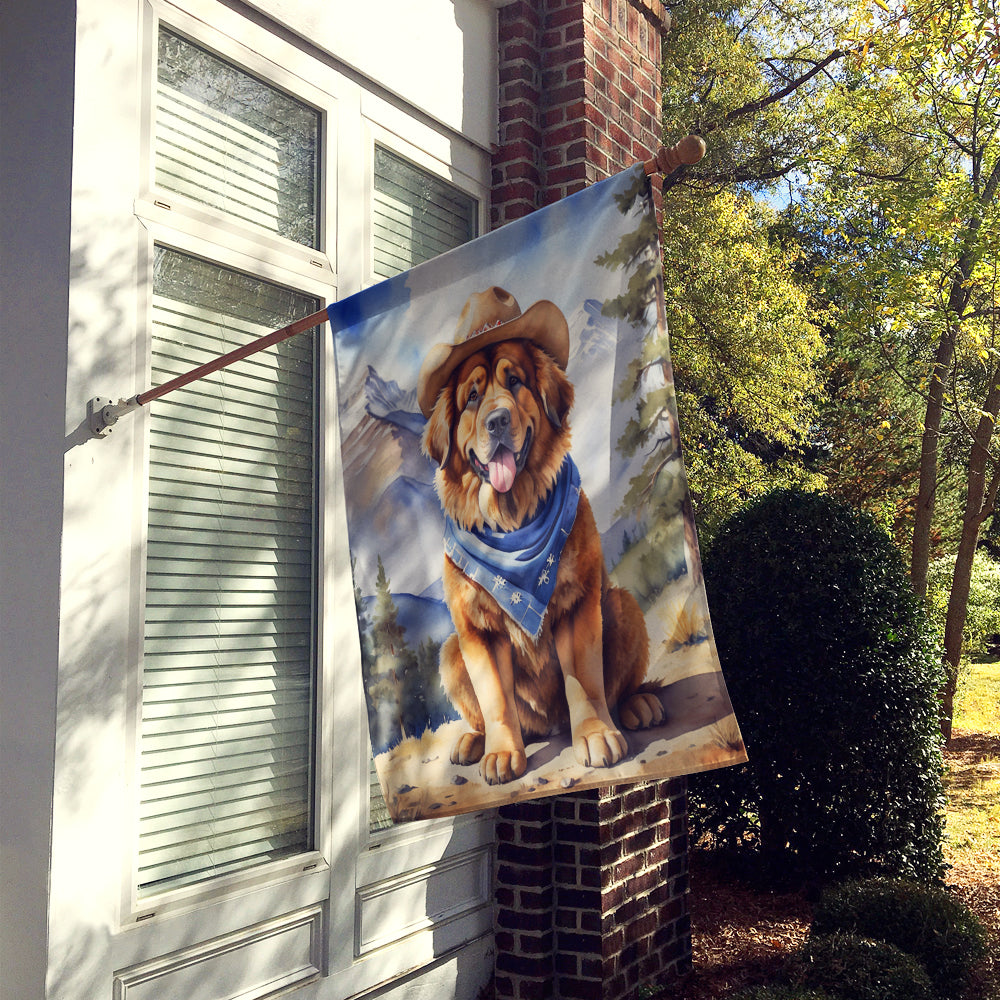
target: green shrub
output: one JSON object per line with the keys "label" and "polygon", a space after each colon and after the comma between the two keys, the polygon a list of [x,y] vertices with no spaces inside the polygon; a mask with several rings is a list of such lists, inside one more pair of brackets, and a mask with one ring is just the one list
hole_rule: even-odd
{"label": "green shrub", "polygon": [[747,745],[749,764],[691,778],[693,833],[710,833],[721,847],[750,848],[754,865],[771,871],[818,878],[889,874],[929,881],[943,874],[943,791],[937,693],[943,679],[939,656],[922,602],[914,595],[900,558],[889,537],[870,518],[831,497],[781,489],[741,511],[724,525],[706,555],[704,569],[715,635],[730,695]]}
{"label": "green shrub", "polygon": [[827,888],[816,906],[812,931],[814,935],[848,932],[890,943],[922,962],[939,994],[945,997],[960,997],[973,967],[988,954],[984,928],[967,907],[942,888],[923,886],[902,879],[873,879]]}
{"label": "green shrub", "polygon": [[848,934],[836,934],[811,938],[795,961],[792,973],[794,982],[803,987],[824,989],[841,1000],[933,1000],[934,994],[929,975],[918,960],[890,944]]}

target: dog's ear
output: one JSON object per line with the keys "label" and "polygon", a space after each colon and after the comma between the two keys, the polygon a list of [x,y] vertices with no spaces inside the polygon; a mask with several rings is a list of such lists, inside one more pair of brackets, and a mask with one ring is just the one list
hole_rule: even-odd
{"label": "dog's ear", "polygon": [[536,372],[538,381],[538,390],[545,413],[549,420],[555,427],[560,428],[573,405],[574,399],[574,389],[566,375],[545,351],[535,347]]}
{"label": "dog's ear", "polygon": [[452,387],[448,384],[441,391],[424,429],[422,437],[422,452],[442,467],[447,463],[451,448],[451,427],[454,409]]}

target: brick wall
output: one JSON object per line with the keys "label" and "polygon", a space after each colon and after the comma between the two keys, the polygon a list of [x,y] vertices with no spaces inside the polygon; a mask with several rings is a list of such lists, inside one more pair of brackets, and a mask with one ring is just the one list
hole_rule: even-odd
{"label": "brick wall", "polygon": [[502,807],[497,823],[495,990],[497,998],[615,1000],[631,996],[642,984],[663,983],[689,970],[691,959],[687,860],[686,781],[676,779],[605,788]]}
{"label": "brick wall", "polygon": [[[691,967],[690,926],[688,914],[686,780],[679,779],[599,789],[503,807],[497,820],[495,996],[515,1000],[618,1000],[633,995],[639,986],[679,975]],[[638,161],[650,158],[661,142],[659,69],[661,40],[668,19],[660,0],[515,0],[499,9],[499,135],[493,162],[492,221],[494,228],[572,193]]]}
{"label": "brick wall", "polygon": [[661,0],[517,0],[499,9],[499,135],[493,162],[492,223],[495,227],[576,191],[654,153],[661,140],[659,67],[662,34],[668,18]]}

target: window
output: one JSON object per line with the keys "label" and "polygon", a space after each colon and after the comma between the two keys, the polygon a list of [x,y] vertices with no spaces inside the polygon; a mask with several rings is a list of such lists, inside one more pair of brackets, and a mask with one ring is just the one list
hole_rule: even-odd
{"label": "window", "polygon": [[[68,439],[60,580],[57,794],[52,801],[49,978],[56,992],[128,998],[282,995],[298,986],[320,1000],[406,990],[411,976],[428,995],[444,993],[489,957],[492,816],[469,816],[369,835],[368,757],[337,427],[338,385],[329,327],[323,326],[137,408],[102,443],[88,439],[84,417]],[[89,5],[74,53],[60,53],[63,70],[76,69],[71,258],[64,364],[69,417],[97,393],[119,399],[152,386],[373,282],[374,147],[464,197],[481,217],[489,183],[488,123],[473,109],[474,129],[465,129],[464,66],[492,79],[492,15],[475,0],[460,0],[475,18],[435,15],[455,35],[454,59],[435,69],[433,100],[416,107],[386,83],[421,67],[398,29],[390,46],[363,46],[378,11],[345,21],[327,4],[231,3],[214,0],[130,0]]]}
{"label": "window", "polygon": [[[306,333],[165,396],[150,413],[150,457],[142,717],[139,894],[182,885],[311,848],[313,675],[314,441],[315,414],[312,334]],[[315,299],[158,246],[154,266],[152,377],[156,385],[317,309]]]}
{"label": "window", "polygon": [[319,112],[192,43],[164,27],[159,28],[155,128],[155,182],[157,187],[222,211],[231,217],[310,247],[318,247]]}
{"label": "window", "polygon": [[[318,371],[314,333],[300,335],[177,390],[152,405],[149,417],[149,472],[136,890],[140,899],[312,849],[316,670],[317,447]],[[258,231],[314,248],[319,235],[320,114],[315,109],[160,26],[153,154],[156,188],[212,210],[224,225],[211,229],[202,257],[157,244],[153,256],[151,382],[154,386],[318,309],[316,297],[206,259],[234,222],[250,237]]]}
{"label": "window", "polygon": [[477,237],[477,204],[473,198],[437,177],[415,166],[381,146],[376,145],[374,163],[373,237],[374,271],[379,278],[389,278]]}

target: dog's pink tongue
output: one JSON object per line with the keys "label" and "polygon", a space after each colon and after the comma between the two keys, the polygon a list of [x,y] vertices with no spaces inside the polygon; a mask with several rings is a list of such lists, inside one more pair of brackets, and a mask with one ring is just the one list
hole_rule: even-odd
{"label": "dog's pink tongue", "polygon": [[499,447],[488,463],[490,482],[494,489],[502,493],[509,491],[513,484],[516,472],[515,460],[512,452],[504,447]]}

